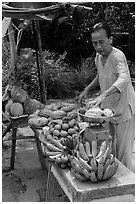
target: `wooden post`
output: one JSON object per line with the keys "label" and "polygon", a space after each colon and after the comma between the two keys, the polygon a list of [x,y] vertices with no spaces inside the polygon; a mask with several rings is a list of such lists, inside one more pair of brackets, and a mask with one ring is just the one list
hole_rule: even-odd
{"label": "wooden post", "polygon": [[46,103],[47,95],[47,91],[45,85],[45,74],[43,66],[42,52],[42,48],[41,39],[40,32],[39,21],[35,20],[37,21],[32,20],[33,31],[34,35],[35,47],[36,52],[36,56],[38,71],[39,83],[40,87],[40,91],[41,103]]}
{"label": "wooden post", "polygon": [[11,69],[11,73],[15,78],[15,69],[17,61],[17,55],[16,46],[14,34],[12,23],[12,21],[11,21],[8,28],[9,38],[10,43],[10,47],[11,61],[10,67]]}
{"label": "wooden post", "polygon": [[40,89],[40,98],[42,102],[42,92],[41,79],[41,75],[39,65],[40,67],[39,62],[38,47],[37,42],[37,38],[36,34],[35,23],[33,19],[32,21],[32,25],[33,31],[32,29],[33,35],[35,48],[36,54],[36,60],[38,72],[38,76]]}
{"label": "wooden post", "polygon": [[42,100],[41,102],[45,104],[46,104],[47,95],[47,91],[45,85],[45,73],[43,65],[42,50],[42,45],[41,41],[40,28],[39,22],[40,21],[36,20],[36,27],[37,39],[38,43],[39,55],[40,68],[41,74],[41,78],[42,92]]}

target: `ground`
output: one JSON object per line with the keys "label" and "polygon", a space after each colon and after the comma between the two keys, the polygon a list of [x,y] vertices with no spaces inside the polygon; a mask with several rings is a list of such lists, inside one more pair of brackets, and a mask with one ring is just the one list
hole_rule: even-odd
{"label": "ground", "polygon": [[[15,166],[14,170],[10,171],[8,169],[10,163],[10,159],[11,141],[8,139],[10,138],[8,134],[7,135],[4,139],[3,144],[2,167],[3,172],[2,175],[2,201],[5,202],[44,202],[46,197],[45,198],[46,192],[46,184],[47,172],[42,170],[40,164],[38,157],[36,145],[34,139],[21,139],[25,137],[28,138],[27,136],[33,136],[33,132],[27,127],[26,128],[20,129],[19,129],[18,133],[18,137],[16,151]],[[64,194],[58,185],[57,183],[55,187],[54,197],[52,198],[52,202],[63,202],[65,197],[66,202],[67,201],[68,201]],[[133,163],[135,163],[135,153],[133,156]],[[132,151],[135,152],[135,150]]]}
{"label": "ground", "polygon": [[[47,172],[42,170],[40,164],[38,157],[36,145],[34,140],[32,139],[21,139],[17,141],[16,154],[15,162],[15,166],[14,170],[10,171],[9,170],[8,168],[10,163],[10,158],[11,142],[9,141],[4,141],[3,148],[3,157],[2,164],[3,162],[2,185],[2,201],[5,202],[41,202],[45,201],[46,189],[46,184]],[[61,202],[64,198],[64,194],[61,190],[58,185],[57,185],[54,198],[53,199],[54,202]]]}

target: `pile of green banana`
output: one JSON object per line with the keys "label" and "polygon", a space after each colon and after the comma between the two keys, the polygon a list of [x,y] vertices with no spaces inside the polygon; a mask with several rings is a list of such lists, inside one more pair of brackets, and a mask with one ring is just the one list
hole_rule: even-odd
{"label": "pile of green banana", "polygon": [[74,154],[74,152],[73,152],[77,143],[76,137],[74,136],[67,136],[66,138],[62,138],[59,140],[56,139],[50,135],[49,134],[46,138],[45,143],[45,151],[44,149],[45,154],[49,159],[50,162],[53,162],[62,168],[66,168],[71,166],[69,159],[69,156]]}
{"label": "pile of green banana", "polygon": [[115,158],[111,152],[111,148],[110,144],[107,145],[106,141],[103,141],[99,149],[97,143],[95,140],[93,140],[91,146],[90,143],[87,141],[82,141],[82,138],[76,146],[76,151],[74,156],[70,156],[69,161],[70,159],[71,167],[71,171],[74,176],[78,179],[82,181],[86,181],[89,180],[92,182],[97,183],[95,182],[106,180],[111,178],[116,172],[118,168],[118,164],[115,160]]}

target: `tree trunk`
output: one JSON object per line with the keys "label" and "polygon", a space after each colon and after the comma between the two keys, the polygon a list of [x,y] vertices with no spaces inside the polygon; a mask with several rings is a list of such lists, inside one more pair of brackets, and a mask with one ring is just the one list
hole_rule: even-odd
{"label": "tree trunk", "polygon": [[15,77],[15,69],[17,61],[17,55],[16,46],[14,34],[12,23],[12,20],[11,22],[8,29],[9,36],[10,46],[10,56],[11,54],[10,63],[11,61],[10,66],[11,70],[11,74]]}
{"label": "tree trunk", "polygon": [[46,104],[47,94],[47,90],[45,86],[45,73],[43,64],[42,51],[42,45],[41,40],[40,29],[39,22],[40,21],[36,20],[36,26],[37,40],[38,44],[39,56],[40,73],[41,77],[40,75],[41,85],[41,89],[42,87],[41,94],[42,95],[41,102],[45,104]]}
{"label": "tree trunk", "polygon": [[35,47],[36,55],[36,59],[38,71],[39,84],[40,88],[40,95],[41,103],[45,103],[44,104],[46,103],[46,99],[47,93],[45,86],[45,80],[44,76],[45,76],[43,68],[42,52],[41,41],[39,26],[37,26],[37,23],[39,22],[32,20],[33,34]]}

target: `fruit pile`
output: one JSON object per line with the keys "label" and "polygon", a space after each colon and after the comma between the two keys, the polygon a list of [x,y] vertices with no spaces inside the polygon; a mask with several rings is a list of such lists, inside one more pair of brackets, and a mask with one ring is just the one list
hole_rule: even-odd
{"label": "fruit pile", "polygon": [[8,115],[16,117],[20,116],[24,114],[33,114],[37,109],[38,108],[41,106],[41,103],[33,99],[29,98],[29,97],[25,90],[24,90],[20,87],[22,86],[14,85],[11,90],[10,96],[10,100],[8,102],[5,107],[5,111]]}
{"label": "fruit pile", "polygon": [[61,167],[62,168],[66,168],[71,166],[70,163],[69,159],[70,155],[74,155],[74,150],[77,143],[76,135],[74,136],[68,136],[65,138],[56,139],[52,136],[49,134],[47,134],[47,137],[43,132],[40,137],[43,137],[42,142],[44,139],[43,145],[44,143],[44,151],[45,155],[49,158],[49,161],[54,163]]}
{"label": "fruit pile", "polygon": [[100,181],[110,179],[116,172],[118,168],[118,164],[115,160],[115,157],[111,153],[111,149],[110,144],[107,145],[106,141],[104,141],[102,142],[100,147],[98,147],[98,145],[96,141],[94,140],[92,141],[92,145],[90,145],[88,141],[85,141],[81,139],[80,138],[79,142],[76,147],[76,153],[75,155],[70,157],[70,162],[72,167],[71,170],[72,174],[78,179],[82,181],[86,181],[89,180],[94,183]]}
{"label": "fruit pile", "polygon": [[103,117],[104,116],[109,117],[113,115],[112,109],[111,111],[109,108],[106,108],[103,110],[99,107],[94,108],[94,107],[86,111],[85,116],[94,117]]}
{"label": "fruit pile", "polygon": [[62,138],[62,137],[64,138],[68,136],[72,136],[78,133],[80,128],[79,127],[77,120],[75,119],[70,120],[68,117],[64,117],[62,120],[58,120],[56,123],[54,120],[49,123],[49,132],[51,136],[56,137],[56,139]]}

